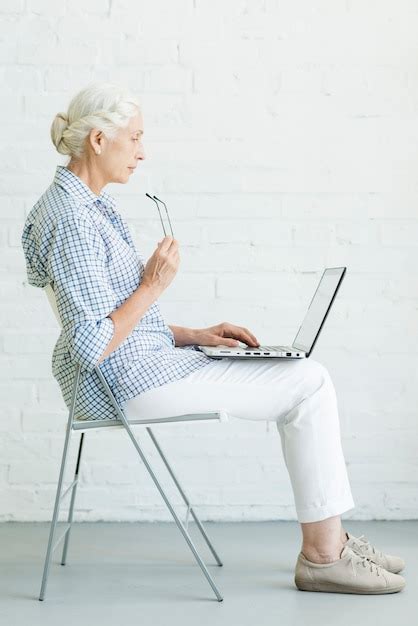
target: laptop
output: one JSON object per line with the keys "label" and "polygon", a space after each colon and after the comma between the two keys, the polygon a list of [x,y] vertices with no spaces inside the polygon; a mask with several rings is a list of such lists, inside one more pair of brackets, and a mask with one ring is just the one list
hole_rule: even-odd
{"label": "laptop", "polygon": [[308,358],[312,352],[346,272],[347,267],[339,267],[335,268],[326,268],[323,273],[303,321],[291,346],[271,346],[265,345],[257,347],[229,347],[224,345],[210,346],[198,345],[198,348],[208,356],[215,359],[226,358],[242,359],[263,358],[274,358],[295,359]]}

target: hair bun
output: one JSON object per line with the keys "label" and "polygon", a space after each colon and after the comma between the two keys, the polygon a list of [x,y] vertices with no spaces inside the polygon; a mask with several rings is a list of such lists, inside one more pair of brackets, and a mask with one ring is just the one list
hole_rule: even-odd
{"label": "hair bun", "polygon": [[67,113],[61,112],[56,115],[51,126],[50,133],[52,141],[58,152],[62,154],[69,154],[68,149],[63,138],[63,133],[67,130],[69,121]]}
{"label": "hair bun", "polygon": [[61,120],[67,124],[68,124],[69,119],[67,114],[63,112],[61,112],[57,114],[56,117]]}

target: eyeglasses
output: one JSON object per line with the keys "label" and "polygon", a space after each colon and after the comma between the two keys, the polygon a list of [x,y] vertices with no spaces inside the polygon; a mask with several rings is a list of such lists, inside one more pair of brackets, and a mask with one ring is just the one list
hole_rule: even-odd
{"label": "eyeglasses", "polygon": [[158,209],[159,214],[164,233],[165,237],[167,235],[164,223],[162,217],[159,205],[159,201],[164,207],[167,215],[169,226],[170,224],[171,234],[174,239],[174,235],[171,223],[166,204],[161,200],[154,195],[152,197],[149,193],[144,194],[149,198],[154,201]]}

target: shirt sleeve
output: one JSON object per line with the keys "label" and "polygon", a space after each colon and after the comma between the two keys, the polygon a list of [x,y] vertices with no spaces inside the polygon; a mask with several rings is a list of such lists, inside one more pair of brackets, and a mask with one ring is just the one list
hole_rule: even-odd
{"label": "shirt sleeve", "polygon": [[34,224],[27,221],[24,227],[21,238],[21,243],[25,258],[27,275],[29,284],[36,287],[44,287],[48,282],[48,277],[44,268],[38,252],[38,247],[36,237]]}
{"label": "shirt sleeve", "polygon": [[106,252],[103,240],[95,225],[86,216],[68,213],[57,222],[48,262],[48,273],[52,280],[58,311],[71,356],[84,368],[92,372],[98,364],[98,360],[114,334],[113,320],[108,316],[117,306],[117,297],[113,290],[106,273]]}

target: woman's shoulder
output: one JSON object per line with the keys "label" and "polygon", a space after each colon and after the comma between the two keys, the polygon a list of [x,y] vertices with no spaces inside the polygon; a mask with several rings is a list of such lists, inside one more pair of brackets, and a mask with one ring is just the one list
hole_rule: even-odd
{"label": "woman's shoulder", "polygon": [[56,185],[51,184],[32,207],[28,214],[26,222],[37,225],[56,224],[62,221],[84,220],[93,222],[92,218],[86,206],[79,202],[72,196]]}
{"label": "woman's shoulder", "polygon": [[102,247],[100,234],[92,215],[88,208],[55,186],[51,186],[42,194],[29,213],[25,222],[22,234],[22,244],[25,249],[34,244],[41,253],[47,254],[54,242],[64,239],[68,244],[81,237],[90,241],[98,247]]}

